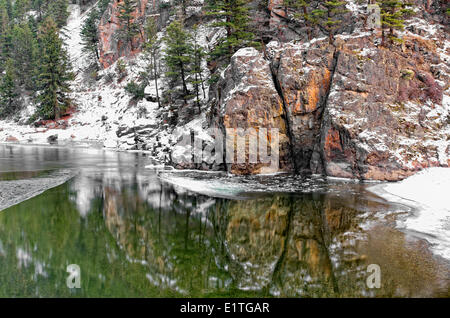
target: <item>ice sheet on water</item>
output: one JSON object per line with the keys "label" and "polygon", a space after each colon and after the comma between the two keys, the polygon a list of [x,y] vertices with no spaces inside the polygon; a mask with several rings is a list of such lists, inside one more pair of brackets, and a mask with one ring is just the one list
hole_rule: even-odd
{"label": "ice sheet on water", "polygon": [[202,172],[197,170],[185,171],[176,170],[160,172],[159,177],[162,181],[173,185],[177,191],[188,191],[208,196],[237,199],[246,199],[255,195],[267,193],[319,193],[342,192],[347,194],[351,193],[353,188],[356,192],[355,181],[350,179],[340,180],[331,180],[318,176],[307,177],[298,175],[278,174],[265,175],[243,176],[229,175],[223,172]]}
{"label": "ice sheet on water", "polygon": [[450,198],[448,194],[450,187],[450,168],[428,168],[402,181],[395,183],[383,184],[377,185],[368,189],[389,201],[401,203],[412,207],[410,215],[398,226],[414,233],[424,238],[433,245],[433,250],[439,255],[450,260]]}

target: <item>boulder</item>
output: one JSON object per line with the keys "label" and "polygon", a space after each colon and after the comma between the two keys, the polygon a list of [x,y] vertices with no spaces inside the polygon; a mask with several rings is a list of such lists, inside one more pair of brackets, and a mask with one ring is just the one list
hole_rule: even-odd
{"label": "boulder", "polygon": [[51,144],[57,143],[58,137],[58,136],[56,133],[55,135],[51,135],[47,137],[47,141]]}

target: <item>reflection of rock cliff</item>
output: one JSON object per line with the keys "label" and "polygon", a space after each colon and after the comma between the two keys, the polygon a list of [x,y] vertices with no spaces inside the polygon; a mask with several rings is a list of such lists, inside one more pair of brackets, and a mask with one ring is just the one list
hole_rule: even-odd
{"label": "reflection of rock cliff", "polygon": [[[106,226],[113,236],[117,243],[126,254],[128,261],[146,266],[148,270],[146,277],[152,284],[163,290],[170,290],[176,295],[200,295],[205,292],[218,292],[225,288],[229,279],[228,275],[213,264],[216,250],[211,241],[213,237],[211,223],[204,218],[207,208],[211,206],[211,199],[191,197],[182,193],[177,193],[166,188],[158,187],[149,188],[145,186],[146,180],[140,180],[139,188],[148,190],[136,192],[109,186],[104,187],[104,202],[103,209]],[[147,194],[154,198],[159,197],[165,200],[146,200]],[[169,207],[166,202],[171,202]]]}
{"label": "reflection of rock cliff", "polygon": [[[157,185],[156,180],[132,176],[128,183],[136,186],[131,187],[104,177],[101,182],[103,191],[94,193],[101,196],[101,204],[106,227],[128,262],[145,268],[146,276],[150,283],[161,290],[179,295],[199,296],[209,292],[217,296],[232,290],[253,292],[257,295],[302,296],[333,296],[418,295],[433,294],[443,279],[435,274],[442,271],[422,245],[419,254],[405,240],[402,233],[388,228],[378,228],[367,230],[365,226],[369,220],[378,220],[376,214],[390,209],[385,204],[354,196],[342,198],[335,194],[274,195],[245,200],[214,199],[201,196],[192,196],[187,192]],[[369,263],[381,264],[385,273],[386,285],[375,293],[365,287],[366,269]],[[399,266],[384,267],[394,260],[403,260],[396,251],[401,251],[416,261],[402,265],[403,274],[398,276]],[[416,288],[417,284],[408,284],[409,277],[416,277],[420,282],[434,284],[424,294]],[[395,290],[394,286],[401,286],[402,290]],[[389,233],[381,238],[379,233]]]}
{"label": "reflection of rock cliff", "polygon": [[[345,254],[339,255],[331,248],[332,242],[338,239],[347,243],[345,249],[347,254],[351,253],[354,246],[342,235],[346,232],[357,229],[357,218],[353,217],[359,212],[339,204],[335,199],[325,200],[325,206],[319,199],[315,200],[309,197],[297,198],[286,196],[272,198],[232,202],[227,206],[228,222],[226,226],[226,244],[229,257],[234,266],[230,266],[231,273],[237,281],[239,287],[243,289],[265,290],[273,294],[284,296],[303,295],[331,295],[339,290],[339,274],[334,273],[338,268],[341,261],[348,268],[356,266],[359,258],[345,260]],[[353,293],[358,294],[360,286],[356,285],[352,287]],[[343,244],[339,241],[340,249]]]}

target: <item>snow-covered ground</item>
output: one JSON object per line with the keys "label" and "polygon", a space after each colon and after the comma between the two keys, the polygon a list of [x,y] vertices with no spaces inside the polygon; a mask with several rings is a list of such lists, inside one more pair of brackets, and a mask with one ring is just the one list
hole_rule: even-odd
{"label": "snow-covered ground", "polygon": [[[125,63],[127,76],[122,79],[118,78],[116,67],[117,62],[105,69],[100,70],[95,74],[94,69],[90,66],[92,59],[82,48],[82,42],[80,34],[81,29],[91,9],[81,13],[79,5],[71,4],[69,8],[70,14],[66,25],[61,32],[61,36],[64,40],[76,78],[71,84],[72,92],[70,96],[76,107],[76,112],[67,120],[67,124],[54,129],[47,127],[36,127],[26,124],[27,120],[35,113],[35,107],[30,101],[24,110],[17,116],[19,120],[0,120],[0,142],[7,142],[33,144],[48,144],[48,136],[58,135],[57,141],[59,145],[68,146],[72,145],[89,147],[95,146],[121,150],[133,150],[137,149],[136,134],[144,134],[146,149],[157,149],[153,152],[156,159],[164,161],[165,155],[162,149],[175,143],[172,130],[163,123],[162,114],[171,114],[171,110],[167,107],[158,108],[158,103],[143,99],[137,102],[132,100],[132,96],[125,91],[125,86],[131,81],[136,81],[145,66],[145,57],[143,53],[139,53],[132,57],[120,58]],[[203,24],[199,29],[199,44],[205,47],[210,47],[211,43],[207,41],[207,27]],[[163,71],[159,81],[159,95],[161,96],[166,84]],[[144,91],[151,95],[156,96],[155,88],[152,80]],[[204,123],[204,116],[193,118],[191,126],[196,123],[200,124]],[[208,78],[206,64],[204,60],[204,78]],[[165,48],[162,41],[160,50],[162,55]],[[163,37],[164,30],[158,33],[159,38]],[[208,84],[204,95],[208,96]],[[118,134],[119,131],[126,132]]]}
{"label": "snow-covered ground", "polygon": [[119,127],[124,125],[130,127],[139,126],[139,121],[148,118],[150,122],[155,120],[155,115],[157,104],[145,100],[141,101],[134,107],[130,107],[131,96],[124,91],[124,86],[140,72],[138,58],[136,70],[127,65],[128,76],[122,81],[117,80],[115,72],[115,64],[109,68],[98,72],[98,76],[102,77],[100,81],[90,81],[86,77],[89,73],[89,66],[92,59],[82,49],[80,32],[84,22],[90,11],[81,13],[79,5],[71,4],[69,7],[70,15],[67,22],[61,33],[72,64],[73,70],[76,76],[71,84],[72,92],[70,96],[76,106],[77,110],[67,121],[67,127],[55,129],[44,127],[37,128],[23,123],[34,113],[35,109],[31,103],[19,115],[19,123],[13,120],[0,121],[0,143],[4,141],[37,144],[48,144],[47,138],[52,135],[58,135],[58,143],[64,145],[75,143],[79,145],[91,145],[94,141],[100,146],[109,148],[132,149],[135,143],[133,138],[126,136],[119,138],[116,133]]}
{"label": "snow-covered ground", "polygon": [[438,255],[450,260],[450,168],[428,168],[408,178],[396,183],[378,184],[368,189],[389,201],[403,204],[411,207],[410,214],[403,220],[398,222],[397,227],[416,234],[427,240],[432,246],[433,251]]}

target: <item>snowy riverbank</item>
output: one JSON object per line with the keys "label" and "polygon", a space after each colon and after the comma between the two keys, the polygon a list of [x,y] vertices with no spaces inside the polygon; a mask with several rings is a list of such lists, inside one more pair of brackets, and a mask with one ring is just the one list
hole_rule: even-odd
{"label": "snowy riverbank", "polygon": [[400,182],[384,184],[379,184],[369,188],[369,190],[389,201],[403,204],[412,208],[409,216],[397,224],[399,228],[412,232],[422,237],[432,244],[432,248],[435,253],[447,259],[450,259],[450,197],[449,193],[450,185],[450,168],[428,168]]}

